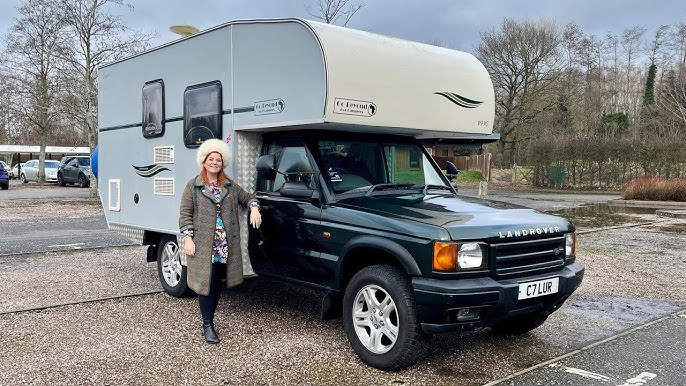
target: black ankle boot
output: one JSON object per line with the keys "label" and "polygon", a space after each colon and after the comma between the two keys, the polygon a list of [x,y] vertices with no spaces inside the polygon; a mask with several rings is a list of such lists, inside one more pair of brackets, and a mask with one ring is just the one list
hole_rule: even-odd
{"label": "black ankle boot", "polygon": [[212,322],[203,322],[203,324],[202,328],[204,337],[207,343],[211,344],[215,344],[220,342],[220,339],[217,334],[215,330]]}

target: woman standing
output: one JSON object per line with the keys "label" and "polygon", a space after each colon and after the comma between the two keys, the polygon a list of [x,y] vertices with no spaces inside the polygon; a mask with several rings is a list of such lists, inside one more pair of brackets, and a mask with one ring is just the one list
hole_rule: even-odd
{"label": "woman standing", "polygon": [[224,172],[229,160],[229,149],[227,144],[217,139],[208,139],[197,150],[197,160],[201,172],[187,183],[181,200],[179,223],[180,231],[184,236],[184,252],[187,256],[187,285],[198,294],[198,301],[203,323],[202,330],[207,343],[219,343],[220,339],[214,329],[213,320],[222,289],[238,285],[243,281],[242,262],[240,243],[240,214],[239,205],[250,209],[250,224],[257,229],[261,223],[258,200],[230,179]]}

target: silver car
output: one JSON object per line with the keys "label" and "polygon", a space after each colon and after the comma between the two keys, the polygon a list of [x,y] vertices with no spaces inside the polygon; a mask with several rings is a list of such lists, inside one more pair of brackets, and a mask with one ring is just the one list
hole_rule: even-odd
{"label": "silver car", "polygon": [[[23,183],[31,181],[37,182],[38,178],[39,160],[33,160],[27,161],[22,168],[20,178]],[[45,180],[48,182],[57,182],[57,173],[59,165],[59,161],[53,160],[45,160]]]}
{"label": "silver car", "polygon": [[23,169],[25,165],[25,163],[20,163],[22,164],[16,164],[12,167],[10,175],[10,178],[15,179],[19,179],[20,175],[20,171],[19,173],[20,168]]}

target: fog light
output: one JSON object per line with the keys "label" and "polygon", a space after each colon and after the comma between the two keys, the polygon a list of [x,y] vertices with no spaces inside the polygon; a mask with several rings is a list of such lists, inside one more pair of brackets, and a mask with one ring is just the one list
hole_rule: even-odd
{"label": "fog light", "polygon": [[480,308],[465,308],[459,310],[457,316],[457,320],[458,322],[478,319],[480,314]]}

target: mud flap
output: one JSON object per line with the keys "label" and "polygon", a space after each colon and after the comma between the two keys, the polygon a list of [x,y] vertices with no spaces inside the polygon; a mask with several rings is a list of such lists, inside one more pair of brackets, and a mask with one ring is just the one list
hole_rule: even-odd
{"label": "mud flap", "polygon": [[342,297],[340,293],[336,291],[331,291],[326,294],[322,300],[321,314],[320,316],[322,320],[327,320],[334,319],[342,317]]}
{"label": "mud flap", "polygon": [[154,244],[152,244],[148,246],[146,260],[148,262],[153,262],[157,261],[157,259],[158,245]]}

